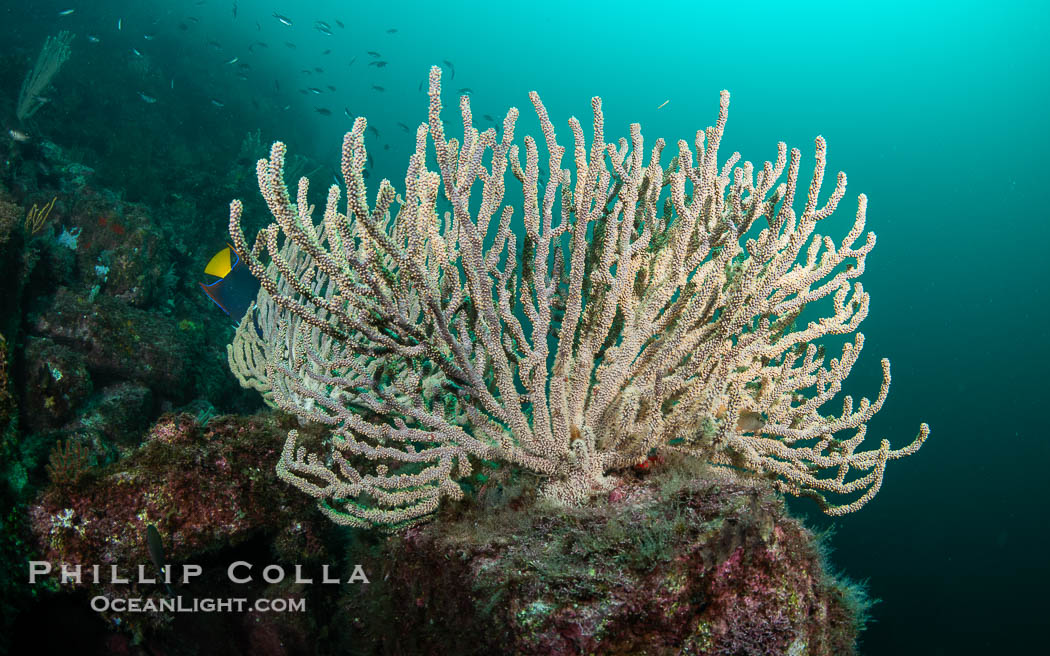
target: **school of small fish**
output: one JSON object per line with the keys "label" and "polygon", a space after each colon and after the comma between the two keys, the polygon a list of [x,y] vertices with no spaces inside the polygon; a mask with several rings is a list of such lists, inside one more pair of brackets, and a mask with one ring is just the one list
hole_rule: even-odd
{"label": "school of small fish", "polygon": [[[288,49],[299,49],[296,36],[304,37],[303,29],[325,37],[335,37],[354,23],[331,17],[304,19],[301,12],[279,10],[252,16],[250,10],[241,8],[235,0],[230,5],[230,20],[250,30],[253,22],[258,37],[246,45],[225,43],[214,37],[215,29],[224,30],[232,40],[234,32],[228,26],[212,25],[206,5],[219,4],[226,0],[195,0],[185,12],[170,10],[143,25],[142,17],[108,16],[105,22],[84,25],[89,44],[122,43],[131,60],[140,60],[138,67],[159,68],[177,38],[180,49],[197,33],[202,40],[199,53],[214,51],[216,74],[211,80],[212,93],[204,95],[202,102],[218,110],[224,109],[227,103],[248,94],[238,92],[234,83],[223,83],[223,78],[230,75],[245,83],[258,76],[252,70],[266,70],[265,61],[256,61],[270,51],[270,42],[259,37],[285,35],[285,39],[277,39]],[[326,99],[343,106],[343,114],[352,121],[356,116],[337,87],[323,80],[332,74],[343,80],[361,55],[369,60],[365,68],[351,78],[368,94],[383,94],[387,90],[382,78],[396,64],[377,49],[365,50],[359,54],[339,51],[340,44],[364,42],[356,33],[351,38],[335,39],[321,53],[330,69],[320,66],[300,69],[299,80],[273,79],[271,94],[276,105],[286,111],[294,107],[294,100],[284,95],[291,89],[297,89],[300,95],[316,96],[320,104],[313,104],[313,111],[320,116],[329,117],[336,115],[325,103]],[[141,103],[163,107],[165,100],[175,100],[175,76],[164,74],[165,86],[150,85],[132,91]],[[72,6],[58,11],[58,18],[70,21],[88,21],[88,10],[78,13],[78,8]],[[371,37],[391,46],[389,40],[398,38],[399,28],[390,27],[383,30],[370,30]],[[455,80],[456,69],[452,61],[445,59],[440,64],[447,72],[449,81]],[[301,43],[307,49],[317,45],[317,39],[307,38]],[[412,128],[404,122],[396,122],[403,133],[413,133]],[[459,94],[473,94],[471,87],[459,87]],[[194,85],[182,84],[179,93],[184,94]],[[418,90],[424,93],[427,82],[425,77],[419,84]],[[486,122],[497,123],[490,114],[482,114]],[[380,131],[373,125],[368,128],[378,139]],[[255,107],[260,108],[259,98],[250,98]],[[139,76],[146,80],[157,76]],[[309,79],[314,84],[302,84]]]}

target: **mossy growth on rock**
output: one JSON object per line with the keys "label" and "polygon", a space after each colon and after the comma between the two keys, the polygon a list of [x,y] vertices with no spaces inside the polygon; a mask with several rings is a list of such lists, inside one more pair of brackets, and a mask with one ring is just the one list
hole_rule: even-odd
{"label": "mossy growth on rock", "polygon": [[348,558],[363,564],[372,581],[359,594],[346,599],[348,654],[444,653],[466,654],[795,654],[844,656],[853,653],[866,608],[863,594],[829,574],[818,538],[787,513],[782,500],[763,480],[685,459],[636,470],[602,498],[580,507],[564,507],[534,496],[528,480],[504,469],[487,481],[471,503],[443,511],[434,521],[387,539],[363,543]]}

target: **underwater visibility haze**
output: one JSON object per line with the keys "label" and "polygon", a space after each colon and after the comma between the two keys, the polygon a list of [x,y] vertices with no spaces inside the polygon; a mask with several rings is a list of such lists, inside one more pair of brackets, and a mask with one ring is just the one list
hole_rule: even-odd
{"label": "underwater visibility haze", "polygon": [[1050,366],[1046,203],[1050,14],[1042,2],[732,3],[260,2],[256,0],[60,1],[0,2],[0,281],[1,653],[252,654],[980,654],[1044,652],[1048,453],[1043,374]]}

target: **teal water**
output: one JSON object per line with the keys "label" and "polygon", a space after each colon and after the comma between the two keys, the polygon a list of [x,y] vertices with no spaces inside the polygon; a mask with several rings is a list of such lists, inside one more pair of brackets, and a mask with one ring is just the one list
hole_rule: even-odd
{"label": "teal water", "polygon": [[[314,184],[328,185],[351,114],[367,116],[380,135],[368,137],[375,163],[370,183],[387,176],[400,188],[414,135],[405,132],[426,119],[425,72],[445,60],[445,122],[456,123],[454,92],[469,87],[475,120],[489,113],[498,123],[510,105],[523,110],[517,134],[540,134],[526,92],[538,90],[565,144],[571,114],[588,124],[591,96],[603,97],[607,135],[627,136],[627,124],[639,121],[647,140],[687,138],[716,119],[721,88],[733,94],[722,154],[736,151],[757,164],[775,157],[778,140],[803,150],[803,171],[812,164],[814,136],[826,137],[830,169],[849,173],[848,195],[823,232],[837,237],[849,230],[858,192],[869,196],[867,228],[879,235],[862,280],[872,299],[864,352],[846,386],[855,397],[878,392],[880,357],[891,358],[894,376],[889,399],[868,429],[870,437],[906,444],[925,420],[933,433],[918,455],[891,464],[880,495],[859,513],[830,522],[804,501],[791,506],[820,526],[835,525],[833,562],[852,578],[868,579],[872,595],[880,599],[862,643],[862,654],[1038,653],[1045,621],[1044,589],[1050,582],[1046,554],[1049,443],[1043,395],[1050,354],[1048,289],[1050,220],[1047,201],[1050,87],[1050,11],[1044,2],[886,2],[882,3],[530,2],[379,3],[238,1],[191,2],[33,2],[31,8],[7,1],[1,9],[7,55],[33,53],[47,34],[71,29],[83,100],[74,107],[43,108],[39,120],[65,122],[69,146],[111,157],[91,164],[113,185],[124,175],[130,197],[149,201],[171,192],[199,194],[207,229],[184,237],[200,254],[222,245],[229,194],[186,170],[219,171],[242,167],[250,183],[252,163],[236,160],[242,134],[259,127],[264,141],[279,139],[326,166]],[[98,96],[87,94],[85,75],[97,76]],[[327,22],[332,35],[319,31],[314,21]]]}

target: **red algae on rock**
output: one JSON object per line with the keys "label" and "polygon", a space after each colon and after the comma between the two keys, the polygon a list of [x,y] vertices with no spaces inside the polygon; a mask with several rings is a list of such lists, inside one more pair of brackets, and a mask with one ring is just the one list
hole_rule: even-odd
{"label": "red algae on rock", "polygon": [[[52,563],[54,583],[62,567],[82,567],[82,586],[94,594],[143,597],[164,595],[164,585],[137,583],[138,567],[145,565],[148,578],[155,574],[145,535],[150,524],[163,536],[166,563],[196,563],[260,536],[273,544],[275,562],[302,563],[329,562],[322,533],[331,529],[309,502],[272,475],[272,462],[284,431],[272,416],[214,418],[204,426],[189,414],[164,415],[150,430],[144,444],[131,455],[106,468],[94,468],[75,481],[53,482],[28,511],[41,559]],[[122,626],[142,636],[144,630],[161,628],[172,620],[160,613],[124,614]],[[210,592],[229,597],[231,586],[225,579],[212,581],[204,577],[185,593],[198,596]],[[117,566],[120,577],[131,579],[129,585],[112,582],[110,566]],[[98,564],[104,579],[96,584],[90,571]],[[217,567],[224,575],[227,562]]]}
{"label": "red algae on rock", "polygon": [[[798,654],[840,656],[853,654],[864,608],[824,569],[816,538],[786,512],[782,500],[763,482],[709,472],[691,480],[657,472],[625,481],[612,503],[565,509],[542,502],[510,503],[512,484],[494,478],[480,491],[477,505],[406,532],[378,546],[369,569],[383,573],[369,594],[348,599],[345,611],[353,626],[372,638],[372,651],[357,645],[353,653],[558,654]],[[501,498],[494,508],[486,504],[496,496]],[[366,553],[352,556],[368,563]]]}

